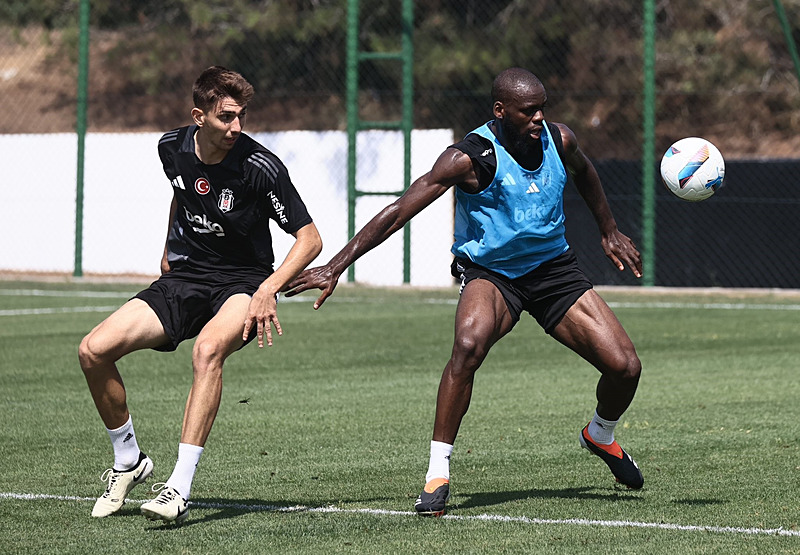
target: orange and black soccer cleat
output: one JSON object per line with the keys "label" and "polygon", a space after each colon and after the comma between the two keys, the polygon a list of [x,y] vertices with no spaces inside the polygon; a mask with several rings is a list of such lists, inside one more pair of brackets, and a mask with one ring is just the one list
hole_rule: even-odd
{"label": "orange and black soccer cleat", "polygon": [[642,474],[633,458],[624,451],[616,441],[608,445],[597,444],[593,441],[588,432],[588,424],[583,429],[579,435],[579,439],[581,446],[599,457],[606,463],[618,482],[626,486],[631,489],[642,489],[644,482]]}
{"label": "orange and black soccer cleat", "polygon": [[442,478],[434,478],[426,483],[423,490],[418,497],[415,503],[415,509],[420,516],[441,516],[445,514],[445,506],[450,497],[449,484],[449,480]]}

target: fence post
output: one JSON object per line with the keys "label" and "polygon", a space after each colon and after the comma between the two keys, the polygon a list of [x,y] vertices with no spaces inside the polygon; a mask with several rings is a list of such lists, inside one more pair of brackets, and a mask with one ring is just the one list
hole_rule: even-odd
{"label": "fence post", "polygon": [[798,79],[800,82],[800,59],[791,29],[781,0],[772,0],[777,14],[787,43],[787,47],[791,56]]}
{"label": "fence post", "polygon": [[[348,230],[347,237],[348,241],[354,237],[355,233],[356,187],[356,153],[358,122],[358,82],[359,76],[358,63],[359,0],[348,0],[347,27],[346,95],[348,147],[347,166],[348,206]],[[355,281],[355,264],[348,266],[347,281],[351,283]]]}
{"label": "fence post", "polygon": [[[356,201],[358,197],[370,195],[385,196],[401,196],[409,186],[411,181],[411,135],[413,127],[413,0],[402,0],[402,40],[401,49],[395,52],[377,51],[362,51],[359,47],[359,0],[348,0],[347,33],[347,88],[348,162],[348,240],[355,236],[355,221]],[[404,173],[403,190],[394,192],[358,190],[356,179],[357,167],[357,131],[368,129],[400,130],[403,134],[404,152]],[[367,60],[388,60],[402,63],[402,114],[400,120],[384,121],[365,121],[359,117],[358,100],[360,62]],[[403,283],[410,283],[410,224],[405,224],[403,232]],[[355,281],[355,267],[352,263],[348,269],[348,282]]]}
{"label": "fence post", "polygon": [[76,130],[78,142],[77,149],[77,168],[75,222],[75,247],[73,276],[78,277],[83,276],[82,262],[83,234],[84,171],[85,155],[85,138],[87,126],[88,80],[89,46],[89,28],[90,0],[81,0],[79,12],[79,39],[78,72],[76,118]]}
{"label": "fence post", "polygon": [[[404,181],[403,190],[407,190],[411,183],[411,136],[413,128],[413,107],[414,103],[413,92],[413,0],[403,0],[402,11],[402,23],[403,27],[402,40],[402,105],[403,105],[401,126],[403,131],[404,143]],[[404,272],[403,283],[410,283],[411,279],[410,267],[411,261],[411,241],[410,224],[405,224],[404,229]]]}
{"label": "fence post", "polygon": [[656,262],[655,239],[656,232],[655,191],[655,158],[654,153],[655,131],[655,0],[645,0],[643,5],[643,116],[642,169],[642,231],[643,285],[652,287],[655,283],[656,271]]}

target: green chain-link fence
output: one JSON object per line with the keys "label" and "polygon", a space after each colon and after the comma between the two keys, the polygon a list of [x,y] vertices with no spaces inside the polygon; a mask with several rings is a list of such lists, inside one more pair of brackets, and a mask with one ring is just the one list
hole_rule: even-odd
{"label": "green chain-link fence", "polygon": [[[652,221],[644,222],[643,167],[647,138],[644,127],[645,3],[603,0],[564,2],[556,0],[434,0],[413,2],[413,26],[403,26],[402,1],[360,0],[357,28],[358,48],[366,53],[399,51],[404,33],[413,43],[413,129],[449,129],[454,141],[491,117],[490,85],[495,74],[509,66],[524,66],[540,76],[549,93],[547,119],[568,123],[599,170],[621,229],[642,246],[647,230],[653,233],[648,284],[681,286],[800,287],[799,246],[800,92],[791,39],[800,39],[800,1],[663,0],[653,3],[655,14],[655,122],[653,150],[656,164],[671,142],[686,136],[702,136],[717,144],[729,164],[725,187],[710,200],[694,205],[672,198],[657,181]],[[91,1],[88,91],[88,133],[157,133],[188,123],[191,82],[204,67],[219,64],[243,72],[258,92],[249,109],[248,131],[347,131],[348,0],[144,0],[136,2]],[[0,138],[17,143],[32,134],[75,133],[80,0],[7,0],[0,8],[0,90],[5,108],[0,123]],[[402,118],[402,67],[379,57],[358,63],[358,115],[365,120],[392,120]],[[574,191],[567,195],[568,236],[584,266],[596,283],[635,284],[630,274],[620,274],[603,257],[591,219]],[[29,167],[22,182],[3,180],[2,195],[10,207],[23,189],[37,189],[38,167]],[[75,189],[75,168],[65,166],[63,188]],[[3,250],[27,248],[18,238],[3,243]],[[318,170],[346,177],[346,159],[340,159],[341,168]],[[419,243],[413,248],[447,250],[447,246]],[[3,151],[3,167],[19,163]],[[45,165],[51,156],[42,151],[38,159]],[[76,209],[60,200],[59,211]],[[426,168],[415,168],[414,179]],[[0,265],[4,270],[26,269]]]}

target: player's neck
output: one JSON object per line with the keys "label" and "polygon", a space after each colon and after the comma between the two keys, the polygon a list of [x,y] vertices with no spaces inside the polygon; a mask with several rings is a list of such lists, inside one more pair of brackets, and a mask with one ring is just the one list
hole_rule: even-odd
{"label": "player's neck", "polygon": [[214,146],[211,142],[207,140],[200,127],[196,132],[194,137],[195,149],[195,153],[197,157],[203,164],[212,165],[222,162],[228,153],[228,150],[224,150]]}
{"label": "player's neck", "polygon": [[506,136],[501,125],[497,124],[496,121],[491,124],[490,128],[497,137],[500,143],[518,164],[531,172],[540,166],[543,160],[543,151],[541,141],[532,147],[520,144],[515,144],[510,138]]}

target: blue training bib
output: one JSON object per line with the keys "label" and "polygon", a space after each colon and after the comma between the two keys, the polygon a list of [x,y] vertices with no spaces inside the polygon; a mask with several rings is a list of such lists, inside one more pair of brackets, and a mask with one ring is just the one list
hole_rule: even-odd
{"label": "blue training bib", "polygon": [[565,238],[563,196],[567,175],[548,127],[545,122],[542,133],[543,161],[538,169],[530,171],[519,165],[500,143],[487,123],[472,132],[493,142],[497,160],[497,167],[493,181],[486,189],[476,194],[469,194],[456,187],[455,241],[451,251],[454,255],[467,258],[475,263],[513,279],[528,273],[541,264],[565,252],[569,247]]}

